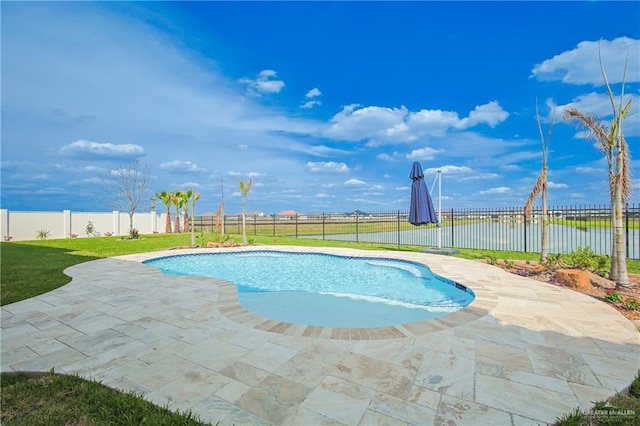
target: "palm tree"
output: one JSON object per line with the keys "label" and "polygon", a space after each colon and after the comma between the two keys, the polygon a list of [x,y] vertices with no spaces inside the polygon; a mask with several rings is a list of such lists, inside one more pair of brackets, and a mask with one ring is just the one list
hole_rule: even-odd
{"label": "palm tree", "polygon": [[242,218],[243,240],[243,244],[247,245],[246,229],[245,214],[246,202],[246,198],[252,187],[253,183],[252,179],[248,179],[250,180],[246,182],[239,180],[239,184],[243,199],[242,204]]}
{"label": "palm tree", "polygon": [[632,99],[624,102],[624,89],[626,77],[626,63],[623,78],[619,106],[616,106],[616,101],[608,81],[600,55],[600,66],[611,104],[613,116],[609,124],[599,121],[594,114],[582,112],[572,107],[566,109],[563,115],[564,119],[574,119],[587,132],[588,136],[596,140],[608,163],[609,187],[612,213],[613,239],[613,245],[611,255],[611,268],[609,278],[615,281],[617,286],[629,286],[629,279],[626,265],[625,238],[623,226],[623,204],[628,200],[631,190],[629,167],[629,155],[627,143],[622,132],[622,123],[629,115]]}
{"label": "palm tree", "polygon": [[549,244],[548,237],[548,208],[547,204],[548,196],[548,157],[549,145],[555,118],[555,107],[553,110],[550,124],[546,140],[545,140],[539,115],[537,101],[536,102],[536,115],[542,146],[543,161],[541,171],[537,181],[529,196],[524,209],[525,218],[530,220],[531,214],[531,208],[534,201],[537,197],[542,196],[542,216],[541,223],[542,227],[541,242],[541,249],[540,262],[546,262],[548,255]]}
{"label": "palm tree", "polygon": [[190,189],[181,193],[182,203],[184,209],[184,213],[183,224],[184,222],[183,231],[186,232],[190,232],[189,209],[189,202],[193,195],[193,190]]}
{"label": "palm tree", "polygon": [[[193,192],[191,197],[192,209],[192,214],[195,219],[195,204],[200,198],[200,194],[194,193]],[[195,231],[193,225],[191,228],[191,247],[196,247],[195,240]]]}
{"label": "palm tree", "polygon": [[171,192],[163,191],[155,194],[158,199],[164,204],[167,210],[166,219],[165,229],[165,233],[172,233],[171,218],[171,211],[170,211],[172,203],[172,198],[173,194]]}
{"label": "palm tree", "polygon": [[172,204],[176,207],[176,215],[174,225],[174,232],[179,233],[181,232],[180,227],[180,210],[182,206],[183,202],[182,193],[181,191],[176,191],[170,194],[172,194],[171,200]]}

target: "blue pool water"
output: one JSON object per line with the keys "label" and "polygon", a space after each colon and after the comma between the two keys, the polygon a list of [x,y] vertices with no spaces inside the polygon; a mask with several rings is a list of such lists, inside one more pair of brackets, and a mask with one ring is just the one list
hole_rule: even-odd
{"label": "blue pool water", "polygon": [[239,302],[244,308],[262,317],[289,323],[336,327],[378,327],[426,320],[456,311],[470,304],[474,297],[473,292],[456,283],[433,274],[429,268],[417,263],[395,259],[350,257],[322,254],[281,252],[277,251],[253,251],[249,252],[215,253],[172,256],[153,259],[143,262],[157,267],[166,274],[203,276],[221,278],[231,281],[237,286]]}

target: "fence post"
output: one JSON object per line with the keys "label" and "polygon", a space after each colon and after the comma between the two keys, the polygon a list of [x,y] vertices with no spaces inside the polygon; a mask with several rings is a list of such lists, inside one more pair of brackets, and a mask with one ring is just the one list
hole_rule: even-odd
{"label": "fence post", "polygon": [[357,210],[356,213],[356,242],[359,242],[359,214]]}
{"label": "fence post", "polygon": [[527,253],[527,223],[526,214],[525,216],[523,212],[523,219],[524,245],[524,253]]}
{"label": "fence post", "polygon": [[626,249],[625,247],[626,258],[630,257],[629,256],[629,218],[628,203],[625,203],[625,212],[624,210],[625,218],[625,241]]}
{"label": "fence post", "polygon": [[451,246],[452,248],[455,247],[454,236],[454,210],[452,207],[451,212]]}
{"label": "fence post", "polygon": [[298,238],[298,215],[296,212],[295,217],[295,237]]}
{"label": "fence post", "polygon": [[322,216],[322,235],[324,241],[325,239],[325,214],[323,211]]}
{"label": "fence post", "polygon": [[400,246],[400,210],[398,210],[397,213],[397,245]]}

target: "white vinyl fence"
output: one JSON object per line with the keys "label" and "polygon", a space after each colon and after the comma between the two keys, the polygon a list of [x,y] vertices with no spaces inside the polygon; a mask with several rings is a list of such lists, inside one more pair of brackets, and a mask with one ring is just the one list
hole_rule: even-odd
{"label": "white vinyl fence", "polygon": [[[9,211],[5,209],[0,209],[0,233],[3,240],[21,241],[38,239],[38,232],[44,231],[49,233],[48,239],[78,238],[96,236],[112,235],[116,236],[129,234],[129,215],[124,212],[74,212],[67,210],[60,212],[41,212]],[[140,234],[164,233],[165,229],[166,213],[159,213],[152,211],[135,213],[133,217],[133,227],[137,229]],[[90,221],[93,225],[93,234],[87,235],[87,226]]]}

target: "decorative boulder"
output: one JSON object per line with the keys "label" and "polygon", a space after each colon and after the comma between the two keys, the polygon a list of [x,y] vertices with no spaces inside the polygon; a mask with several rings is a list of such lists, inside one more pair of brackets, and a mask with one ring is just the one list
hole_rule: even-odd
{"label": "decorative boulder", "polygon": [[207,242],[207,248],[214,248],[219,247],[219,244],[215,242]]}
{"label": "decorative boulder", "polygon": [[586,271],[574,269],[561,269],[556,271],[556,280],[561,284],[571,288],[580,289],[588,289],[593,288],[590,279],[590,274]]}

